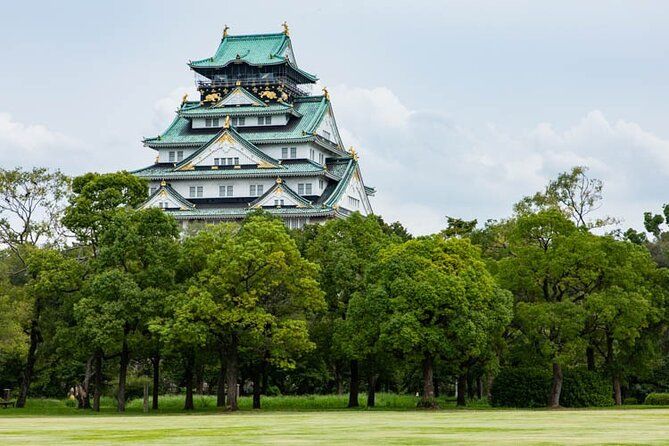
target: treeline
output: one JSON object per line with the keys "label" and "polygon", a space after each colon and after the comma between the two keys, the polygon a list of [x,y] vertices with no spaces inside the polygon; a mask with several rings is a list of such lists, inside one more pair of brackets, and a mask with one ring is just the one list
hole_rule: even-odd
{"label": "treeline", "polygon": [[99,409],[102,395],[115,395],[120,412],[129,398],[140,396],[143,381],[150,381],[154,410],[162,393],[184,392],[184,409],[194,409],[194,393],[217,393],[217,405],[236,411],[238,394],[253,394],[253,407],[260,408],[261,395],[349,392],[349,407],[358,406],[361,392],[374,407],[376,390],[420,394],[420,406],[433,408],[440,393],[457,394],[457,403],[464,406],[468,399],[493,397],[493,404],[561,406],[596,386],[605,396],[581,401],[599,405],[669,389],[669,341],[667,326],[669,232],[663,226],[669,215],[644,214],[645,232],[608,230],[615,218],[591,218],[602,202],[602,184],[579,166],[550,182],[545,189],[518,202],[509,218],[483,224],[450,217],[441,233],[413,238],[400,223],[386,224],[380,217],[359,215],[291,231],[278,219],[263,211],[252,212],[243,222],[195,226],[183,232],[174,219],[159,209],[137,210],[148,194],[145,182],[128,173],[89,174],[73,179],[44,169],[0,171],[0,241],[4,244],[0,261],[0,385],[15,392],[18,407],[24,407],[29,396],[62,397],[71,391],[81,408]]}

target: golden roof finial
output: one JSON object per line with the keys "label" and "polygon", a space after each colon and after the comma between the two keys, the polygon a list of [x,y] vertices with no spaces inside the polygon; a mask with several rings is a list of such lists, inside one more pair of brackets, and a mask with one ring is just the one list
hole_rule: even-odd
{"label": "golden roof finial", "polygon": [[278,184],[282,184],[283,180],[279,177],[277,177],[276,182]]}
{"label": "golden roof finial", "polygon": [[230,127],[230,117],[231,116],[227,115],[224,122],[224,127],[225,129],[229,129]]}
{"label": "golden roof finial", "polygon": [[226,24],[224,27],[223,34],[223,38],[227,37],[228,35],[229,26]]}
{"label": "golden roof finial", "polygon": [[165,180],[163,179],[160,184],[162,186],[160,187],[165,187],[167,184]]}
{"label": "golden roof finial", "polygon": [[326,100],[330,101],[330,95],[327,89],[327,87],[323,87],[322,90],[324,96]]}
{"label": "golden roof finial", "polygon": [[183,95],[182,98],[181,104],[182,106],[186,103],[188,98],[188,94],[187,93]]}
{"label": "golden roof finial", "polygon": [[358,160],[358,155],[356,151],[353,146],[350,146],[349,151],[348,151],[353,159],[356,161]]}
{"label": "golden roof finial", "polygon": [[156,154],[155,161],[156,164],[159,163],[159,155],[157,155]]}
{"label": "golden roof finial", "polygon": [[286,34],[284,35],[289,36],[290,35],[289,26],[287,22],[285,20],[282,24],[282,25],[284,29],[283,34]]}

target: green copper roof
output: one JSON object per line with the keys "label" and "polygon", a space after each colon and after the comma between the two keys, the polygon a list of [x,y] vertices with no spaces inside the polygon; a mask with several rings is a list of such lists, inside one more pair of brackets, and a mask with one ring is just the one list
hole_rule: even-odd
{"label": "green copper roof", "polygon": [[239,106],[234,106],[216,107],[208,105],[199,105],[196,107],[183,108],[177,112],[181,117],[193,118],[206,117],[245,116],[276,115],[285,114],[291,114],[298,117],[302,117],[290,104],[273,103],[266,106],[251,106],[247,105]]}
{"label": "green copper roof", "polygon": [[243,166],[239,169],[220,168],[218,169],[202,169],[175,171],[173,165],[169,164],[159,164],[150,166],[137,170],[131,173],[143,178],[157,180],[164,179],[168,180],[173,179],[217,179],[256,177],[263,177],[267,178],[304,176],[327,175],[327,171],[321,165],[309,160],[302,160],[295,162],[287,162],[276,168],[246,168]]}
{"label": "green copper roof", "polygon": [[[272,142],[304,141],[314,138],[313,133],[317,128],[330,105],[329,101],[323,96],[312,96],[310,97],[296,98],[292,108],[302,117],[292,119],[287,125],[266,128],[238,129],[239,133],[247,140],[254,144]],[[146,146],[157,148],[163,146],[171,147],[176,146],[199,146],[208,142],[219,132],[218,128],[212,131],[198,130],[191,130],[190,122],[186,117],[177,115],[166,131],[158,137],[144,139]],[[193,110],[196,108],[188,108],[187,111]]]}
{"label": "green copper roof", "polygon": [[222,68],[233,62],[244,62],[250,65],[259,66],[270,65],[287,64],[312,81],[316,81],[317,77],[303,71],[289,61],[285,54],[286,49],[290,46],[290,39],[284,32],[274,34],[264,34],[229,36],[224,37],[215,53],[212,57],[195,61],[188,63],[193,68]]}
{"label": "green copper roof", "polygon": [[[199,220],[213,220],[240,219],[245,217],[247,213],[255,209],[250,207],[248,208],[230,208],[208,209],[176,210],[166,210],[167,213],[173,216],[177,219]],[[337,211],[329,207],[295,208],[297,207],[285,208],[266,207],[265,210],[273,214],[283,217],[328,217],[337,215]]]}

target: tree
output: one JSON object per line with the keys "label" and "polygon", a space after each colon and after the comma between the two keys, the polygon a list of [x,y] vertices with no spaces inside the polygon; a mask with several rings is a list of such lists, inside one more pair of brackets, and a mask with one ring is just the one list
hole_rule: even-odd
{"label": "tree", "polygon": [[[223,347],[226,365],[227,397],[226,406],[229,410],[237,410],[237,387],[239,376],[240,354],[243,345],[254,350],[253,360],[259,365],[266,361],[285,367],[292,367],[295,355],[313,347],[308,338],[305,321],[307,313],[319,310],[323,305],[323,296],[316,281],[317,267],[301,257],[294,240],[290,238],[285,227],[281,221],[262,214],[252,214],[243,223],[239,229],[219,244],[220,248],[206,255],[206,266],[198,275],[198,281],[190,286],[175,312],[181,320],[180,325],[185,326],[190,323],[207,324],[209,338],[217,339]],[[259,394],[255,401],[259,407]],[[217,234],[228,234],[225,230]],[[259,385],[256,375],[255,386]]]}
{"label": "tree", "polygon": [[88,173],[74,179],[72,185],[73,194],[70,198],[69,205],[65,211],[62,221],[67,228],[74,233],[80,243],[90,246],[95,256],[97,254],[100,235],[117,212],[123,208],[137,208],[147,197],[147,185],[146,181],[128,172],[122,171],[108,174]]}
{"label": "tree", "polygon": [[603,227],[615,223],[616,220],[610,217],[591,219],[591,214],[601,208],[603,195],[603,184],[601,180],[588,177],[587,173],[588,168],[584,166],[576,166],[569,172],[564,172],[558,175],[557,179],[550,181],[543,192],[538,192],[533,196],[524,198],[513,207],[517,214],[525,214],[552,208],[557,208],[563,211],[568,218],[577,226],[590,229]]}
{"label": "tree", "polygon": [[[394,241],[400,242],[399,236],[392,235],[394,231],[384,231],[379,218],[375,216],[364,217],[358,213],[353,213],[349,218],[332,220],[321,226],[307,248],[307,257],[320,265],[320,284],[326,295],[327,311],[319,322],[319,330],[324,332],[323,338],[331,342],[331,354],[336,358],[334,369],[338,391],[341,383],[341,359],[346,358],[345,347],[336,341],[346,336],[345,320],[349,301],[355,293],[365,293],[367,282],[366,277],[370,267],[376,261],[379,250]],[[349,358],[350,382],[348,407],[357,407],[359,390],[359,363],[356,354]]]}
{"label": "tree", "polygon": [[[421,361],[423,389],[420,405],[424,407],[435,407],[433,377],[435,360],[439,358],[460,362],[463,358],[462,353],[474,355],[487,345],[490,310],[499,306],[491,304],[497,297],[503,297],[480,257],[480,251],[465,239],[444,239],[438,236],[432,236],[389,247],[381,253],[378,268],[374,273],[376,285],[389,301],[390,311],[387,321],[383,323],[381,338],[386,345],[407,356]],[[511,310],[506,306],[507,314]]]}
{"label": "tree", "polygon": [[81,266],[77,260],[64,257],[60,252],[50,249],[31,248],[24,252],[27,279],[23,296],[28,300],[29,316],[27,320],[27,325],[24,330],[29,339],[25,367],[22,373],[20,391],[16,404],[17,407],[24,407],[33,377],[39,347],[44,341],[42,334],[42,324],[47,315],[57,313],[60,302],[66,293],[72,293],[78,290],[83,276]]}

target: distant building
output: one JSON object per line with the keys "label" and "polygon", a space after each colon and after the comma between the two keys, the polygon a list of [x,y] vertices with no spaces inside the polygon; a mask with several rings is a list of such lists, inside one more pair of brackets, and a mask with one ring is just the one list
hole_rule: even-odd
{"label": "distant building", "polygon": [[160,136],[144,139],[144,144],[157,152],[156,163],[133,173],[149,181],[150,197],[142,207],[160,207],[184,223],[195,220],[210,222],[241,219],[252,209],[261,208],[282,217],[288,226],[294,228],[336,217],[344,217],[357,210],[364,215],[373,212],[368,198],[375,191],[364,184],[355,151],[345,149],[340,137],[327,90],[317,97],[306,92],[318,79],[297,66],[287,27],[284,23],[284,33],[230,36],[225,29],[220,45],[213,57],[188,63],[195,72],[200,101],[188,101],[185,96],[174,120]]}

